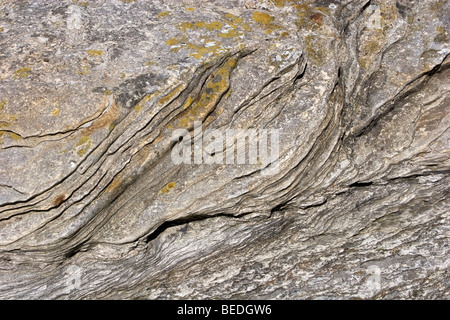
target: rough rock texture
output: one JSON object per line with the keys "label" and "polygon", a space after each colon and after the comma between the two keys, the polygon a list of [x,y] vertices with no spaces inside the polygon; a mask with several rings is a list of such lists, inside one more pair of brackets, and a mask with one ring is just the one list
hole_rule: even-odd
{"label": "rough rock texture", "polygon": [[[449,280],[449,132],[449,30],[450,6],[446,0],[312,1],[132,1],[11,1],[1,0],[0,13],[0,299],[138,299],[195,298],[310,299],[407,298],[450,299]],[[264,174],[264,164],[174,164],[171,157],[173,130],[184,128],[193,132],[194,121],[203,121],[203,129],[279,129],[279,172]]]}

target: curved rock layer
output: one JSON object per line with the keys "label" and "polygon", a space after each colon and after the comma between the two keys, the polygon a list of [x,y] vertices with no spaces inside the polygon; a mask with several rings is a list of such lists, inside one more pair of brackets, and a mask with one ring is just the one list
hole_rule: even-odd
{"label": "curved rock layer", "polygon": [[[418,298],[449,299],[449,123],[449,5],[446,0],[384,1],[289,1],[132,1],[0,1],[0,299],[202,299]],[[187,141],[188,136],[199,138],[194,122],[201,121],[203,130],[279,130],[277,169],[266,163],[204,163],[174,163],[173,150]],[[181,143],[173,138],[178,131],[186,133]],[[209,158],[223,156],[212,151]],[[275,143],[268,148],[275,155]]]}

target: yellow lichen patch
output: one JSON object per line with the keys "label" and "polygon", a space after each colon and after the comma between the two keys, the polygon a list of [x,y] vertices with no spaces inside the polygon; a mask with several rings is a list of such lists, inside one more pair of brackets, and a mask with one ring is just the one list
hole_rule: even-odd
{"label": "yellow lichen patch", "polygon": [[74,0],[73,2],[78,5],[81,6],[86,7],[88,6],[88,2],[86,1],[82,1]]}
{"label": "yellow lichen patch", "polygon": [[319,65],[323,65],[325,62],[326,55],[324,51],[325,49],[318,39],[312,35],[310,36],[305,37],[305,51],[308,57],[314,64]]}
{"label": "yellow lichen patch", "polygon": [[293,9],[294,8],[298,17],[295,24],[299,29],[304,29],[314,31],[322,27],[324,18],[324,14],[329,16],[329,9],[326,7],[316,7],[310,3],[304,3],[302,4],[297,4],[293,5]]}
{"label": "yellow lichen patch", "polygon": [[255,13],[254,11],[252,18],[255,22],[266,25],[272,23],[274,19],[274,17],[273,17],[268,14],[264,12],[262,12],[256,11]]}
{"label": "yellow lichen patch", "polygon": [[278,25],[273,23],[274,19],[275,18],[266,13],[262,12],[254,12],[252,18],[255,22],[256,22],[264,29],[266,34],[270,34],[274,31],[273,30],[282,28],[282,27]]}
{"label": "yellow lichen patch", "polygon": [[8,100],[4,99],[0,101],[0,111],[2,111],[2,110],[6,104],[8,102],[6,101]]}
{"label": "yellow lichen patch", "polygon": [[54,108],[53,109],[50,114],[52,116],[57,116],[59,113],[60,109],[56,107]]}
{"label": "yellow lichen patch", "polygon": [[243,33],[241,32],[239,32],[235,29],[231,29],[226,32],[224,32],[217,34],[219,37],[226,38],[232,38],[237,37],[243,35]]}
{"label": "yellow lichen patch", "polygon": [[24,78],[25,77],[29,76],[31,69],[28,67],[23,67],[25,68],[21,68],[15,71],[14,75],[14,79]]}
{"label": "yellow lichen patch", "polygon": [[13,132],[10,132],[9,135],[10,138],[14,140],[19,140],[23,138],[20,136],[20,135]]}
{"label": "yellow lichen patch", "polygon": [[0,119],[0,127],[7,127],[11,126],[11,123],[10,122],[2,121]]}
{"label": "yellow lichen patch", "polygon": [[205,28],[206,24],[206,23],[205,21],[201,21],[199,22],[195,22],[194,25],[196,28]]}
{"label": "yellow lichen patch", "polygon": [[108,128],[109,131],[111,131],[115,128],[115,124],[113,123],[111,123]]}
{"label": "yellow lichen patch", "polygon": [[233,14],[227,13],[225,16],[225,17],[229,22],[230,25],[235,29],[239,26],[245,31],[251,31],[250,26],[246,23],[244,23],[244,20],[240,17],[236,16]]}
{"label": "yellow lichen patch", "polygon": [[150,60],[148,61],[147,61],[145,65],[147,66],[158,65],[158,63],[156,62],[154,62]]}
{"label": "yellow lichen patch", "polygon": [[192,104],[193,100],[189,95],[187,99],[186,100],[186,101],[184,105],[184,108],[186,108],[190,106]]}
{"label": "yellow lichen patch", "polygon": [[385,31],[393,27],[392,22],[396,21],[398,18],[398,10],[395,2],[387,1],[383,1],[385,2],[380,2],[380,16],[381,20],[380,22],[383,30]]}
{"label": "yellow lichen patch", "polygon": [[182,127],[187,127],[189,124],[189,119],[185,117],[184,117],[180,119],[178,124]]}
{"label": "yellow lichen patch", "polygon": [[194,28],[194,24],[193,24],[189,22],[183,22],[179,24],[178,23],[177,28],[182,31],[186,31],[188,29],[192,29]]}
{"label": "yellow lichen patch", "polygon": [[188,7],[187,9],[186,7],[186,11],[191,12],[195,10],[196,9],[192,7]]}
{"label": "yellow lichen patch", "polygon": [[93,143],[90,137],[88,136],[82,136],[76,144],[76,147],[80,147],[77,152],[77,153],[80,157],[86,154],[87,151],[91,148]]}
{"label": "yellow lichen patch", "polygon": [[169,11],[161,11],[163,12],[159,12],[157,16],[157,18],[161,18],[167,16],[171,14]]}
{"label": "yellow lichen patch", "polygon": [[208,78],[201,93],[195,98],[188,97],[184,105],[184,111],[174,120],[170,123],[166,125],[166,129],[172,130],[179,128],[188,128],[193,126],[194,121],[201,120],[203,117],[211,112],[217,104],[220,99],[229,91],[229,80],[230,74],[237,62],[237,58],[233,57],[227,60],[217,71]]}
{"label": "yellow lichen patch", "polygon": [[90,73],[90,66],[87,64],[83,64],[80,69],[79,74],[82,75],[86,75]]}
{"label": "yellow lichen patch", "polygon": [[200,45],[189,43],[186,44],[187,48],[188,48],[193,51],[190,55],[197,59],[201,59],[205,54],[211,53],[216,56],[219,52],[223,51],[227,51],[221,46],[220,42],[218,42],[211,40],[206,40],[204,44]]}
{"label": "yellow lichen patch", "polygon": [[[177,25],[178,29],[185,32],[190,29],[204,29],[210,32],[216,32],[215,35],[224,38],[235,38],[243,35],[243,31],[238,30],[239,27],[245,31],[249,31],[251,30],[248,24],[244,23],[242,18],[231,14],[225,14],[226,21],[205,21],[183,22]],[[212,53],[213,55],[226,52],[219,42],[208,39],[203,35],[201,43],[194,43],[186,41],[187,36],[185,34],[182,39],[177,38],[173,38],[166,41],[166,44],[173,47],[169,50],[177,52],[184,47],[196,52],[191,53],[192,56],[200,60],[206,53]]]}
{"label": "yellow lichen patch", "polygon": [[225,17],[229,20],[236,24],[240,24],[244,21],[243,20],[241,17],[233,15],[234,14],[226,14]]}
{"label": "yellow lichen patch", "polygon": [[137,106],[136,104],[135,111],[138,112],[142,111],[142,106],[138,104]]}
{"label": "yellow lichen patch", "polygon": [[246,23],[244,23],[243,22],[242,27],[245,31],[250,32],[251,30],[250,26]]}
{"label": "yellow lichen patch", "polygon": [[429,7],[431,11],[438,12],[442,12],[443,9],[446,3],[446,1],[444,0],[439,0],[435,1],[430,1]]}
{"label": "yellow lichen patch", "polygon": [[89,136],[82,136],[76,144],[76,147],[80,146],[86,143],[91,140]]}
{"label": "yellow lichen patch", "polygon": [[448,34],[445,29],[441,26],[437,26],[436,29],[437,34],[433,40],[435,42],[440,43],[444,43],[448,42]]}
{"label": "yellow lichen patch", "polygon": [[220,30],[222,28],[223,24],[222,22],[218,21],[214,21],[205,25],[205,28],[210,31],[215,30]]}
{"label": "yellow lichen patch", "polygon": [[283,7],[290,1],[288,0],[270,0],[270,2],[272,2],[275,6],[279,7]]}
{"label": "yellow lichen patch", "polygon": [[108,90],[108,89],[104,91],[104,95],[111,95],[112,94],[110,90]]}
{"label": "yellow lichen patch", "polygon": [[149,94],[144,97],[144,102],[148,102],[152,97],[160,93],[159,91],[155,91],[155,92]]}
{"label": "yellow lichen patch", "polygon": [[169,182],[168,184],[164,186],[161,190],[161,192],[165,194],[169,193],[173,188],[174,190],[175,184],[174,182]]}
{"label": "yellow lichen patch", "polygon": [[157,102],[160,104],[165,104],[169,102],[178,95],[183,88],[183,86],[182,85],[178,85],[177,87],[168,94],[162,98]]}
{"label": "yellow lichen patch", "polygon": [[381,49],[381,43],[379,38],[375,37],[370,39],[365,42],[362,43],[360,51],[359,63],[362,68],[367,68],[370,63],[373,59],[373,58]]}
{"label": "yellow lichen patch", "polygon": [[136,0],[119,0],[125,3],[132,3]]}
{"label": "yellow lichen patch", "polygon": [[86,51],[89,55],[94,56],[100,56],[104,53],[102,51],[98,50],[88,50]]}
{"label": "yellow lichen patch", "polygon": [[174,38],[170,38],[172,39],[168,39],[166,42],[167,45],[172,46],[178,45],[181,41],[180,39]]}
{"label": "yellow lichen patch", "polygon": [[[85,136],[88,136],[97,130],[109,127],[109,125],[115,121],[119,115],[120,112],[118,106],[114,103],[101,117],[97,119],[88,127],[83,129],[82,132]],[[106,101],[105,100],[102,108],[103,110],[106,104]]]}
{"label": "yellow lichen patch", "polygon": [[[15,115],[3,113],[0,113],[0,127],[8,127],[12,125],[13,123],[17,118],[17,116]],[[7,102],[7,100],[5,99],[0,102],[0,111],[3,109]]]}
{"label": "yellow lichen patch", "polygon": [[197,120],[209,113],[221,98],[229,89],[229,80],[230,74],[237,62],[237,58],[233,57],[227,60],[217,71],[209,77],[205,84],[204,88],[198,98],[191,100],[188,98],[184,106],[188,105],[185,110],[174,123],[173,127],[180,127],[185,128],[190,126]]}

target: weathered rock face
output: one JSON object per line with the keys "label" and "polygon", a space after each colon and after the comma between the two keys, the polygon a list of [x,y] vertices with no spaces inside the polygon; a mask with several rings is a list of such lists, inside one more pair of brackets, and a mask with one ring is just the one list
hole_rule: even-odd
{"label": "weathered rock face", "polygon": [[[209,1],[180,3],[169,1],[0,1],[0,299],[158,298],[414,298],[449,299],[449,292],[449,74],[449,6],[446,0],[384,1]],[[268,146],[273,156],[278,146],[278,162],[271,164],[259,160],[254,163],[204,163],[224,156],[219,149],[210,152],[204,140],[202,162],[175,164],[173,149],[187,144],[188,132],[180,143],[172,138],[181,128],[200,138],[193,122],[201,121],[203,130],[278,130],[279,138]],[[222,141],[232,147],[237,141]]]}

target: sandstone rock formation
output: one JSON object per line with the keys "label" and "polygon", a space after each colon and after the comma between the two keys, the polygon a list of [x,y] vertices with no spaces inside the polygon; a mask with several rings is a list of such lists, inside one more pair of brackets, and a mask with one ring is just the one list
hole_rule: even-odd
{"label": "sandstone rock formation", "polygon": [[[0,299],[329,299],[450,299],[449,284],[449,51],[449,3],[445,0],[367,0],[157,1],[126,0],[98,1],[0,1]],[[174,164],[171,151],[181,143],[170,138],[175,131],[183,128],[194,134],[194,121],[202,121],[202,130],[279,129],[279,158],[277,170],[267,175],[265,163],[225,164]]]}

